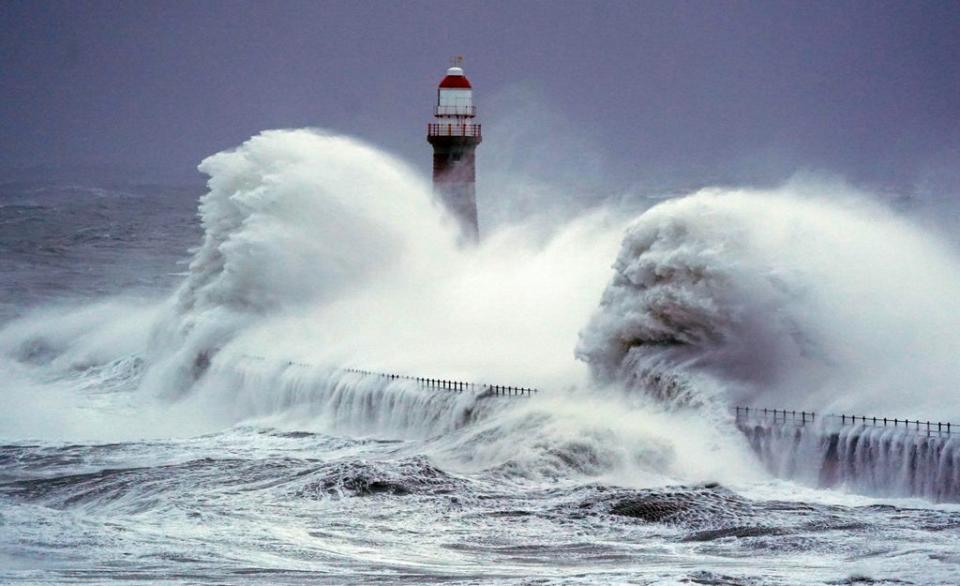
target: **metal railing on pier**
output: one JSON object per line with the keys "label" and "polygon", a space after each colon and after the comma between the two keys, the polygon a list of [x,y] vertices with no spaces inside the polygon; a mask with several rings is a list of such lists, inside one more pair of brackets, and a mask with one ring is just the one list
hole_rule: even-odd
{"label": "metal railing on pier", "polygon": [[[436,378],[419,377],[392,373],[387,373],[351,368],[334,368],[329,370],[336,372],[346,372],[371,377],[377,377],[386,381],[411,381],[426,389],[441,390],[456,392],[462,392],[467,391],[482,394],[486,393],[496,396],[519,397],[530,397],[539,392],[539,389],[495,384],[467,382]],[[316,364],[288,360],[280,364],[307,368],[323,368]],[[267,362],[267,358],[261,356],[245,355],[245,359]]]}
{"label": "metal railing on pier", "polygon": [[916,433],[924,433],[929,436],[935,435],[948,436],[960,433],[960,428],[948,422],[938,422],[841,414],[828,414],[820,415],[814,412],[781,410],[775,409],[742,407],[738,406],[734,410],[738,422],[753,419],[758,419],[771,422],[775,424],[793,424],[802,425],[827,420],[834,424],[886,428],[900,429]]}
{"label": "metal railing on pier", "polygon": [[343,372],[359,374],[364,376],[377,377],[388,381],[397,380],[404,380],[414,382],[424,388],[457,392],[469,391],[479,393],[487,393],[497,396],[529,397],[538,392],[538,389],[532,388],[460,381],[434,378],[419,377],[397,374],[376,372],[357,369],[343,369]]}

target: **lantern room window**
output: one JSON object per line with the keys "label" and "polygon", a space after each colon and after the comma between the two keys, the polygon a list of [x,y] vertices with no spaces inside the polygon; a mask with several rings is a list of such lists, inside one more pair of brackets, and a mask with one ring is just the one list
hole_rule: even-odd
{"label": "lantern room window", "polygon": [[475,116],[475,111],[472,102],[472,90],[468,89],[452,88],[440,88],[438,91],[438,99],[436,116]]}

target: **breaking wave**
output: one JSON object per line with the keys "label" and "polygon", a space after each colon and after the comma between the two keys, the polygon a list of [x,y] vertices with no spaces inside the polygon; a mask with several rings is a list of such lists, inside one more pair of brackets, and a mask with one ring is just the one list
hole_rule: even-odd
{"label": "breaking wave", "polygon": [[960,377],[960,365],[953,356],[960,345],[960,263],[951,251],[901,218],[837,186],[790,185],[775,192],[707,191],[656,206],[638,218],[628,230],[599,308],[581,334],[577,352],[599,381],[621,381],[674,406],[710,404],[783,407],[812,410],[907,414],[934,420],[960,417],[960,396],[951,391]]}
{"label": "breaking wave", "polygon": [[[0,330],[0,350],[16,376],[17,406],[0,420],[4,435],[122,433],[130,437],[200,433],[248,422],[359,437],[429,441],[431,457],[451,468],[542,480],[577,475],[639,485],[715,480],[745,482],[762,474],[728,411],[733,404],[763,404],[815,410],[860,408],[924,416],[923,410],[960,415],[960,398],[947,392],[960,374],[952,355],[960,328],[960,272],[952,254],[902,220],[835,185],[792,184],[771,192],[707,191],[656,205],[631,223],[607,209],[556,226],[539,218],[501,227],[476,248],[458,248],[452,224],[431,198],[429,186],[402,162],[358,141],[313,131],[266,131],[234,150],[213,155],[199,166],[211,179],[199,206],[204,235],[182,284],[170,298],[158,301],[105,300],[96,306],[38,312]],[[538,399],[512,403],[466,394],[425,392],[400,380],[388,383],[344,371],[348,367],[480,382],[493,380],[544,389]],[[75,395],[97,396],[95,415]],[[43,424],[22,415],[39,411],[53,420]]]}

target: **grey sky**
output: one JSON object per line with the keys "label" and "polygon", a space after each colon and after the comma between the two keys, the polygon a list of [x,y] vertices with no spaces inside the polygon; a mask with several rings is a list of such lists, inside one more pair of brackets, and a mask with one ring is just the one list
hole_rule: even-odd
{"label": "grey sky", "polygon": [[390,2],[5,2],[0,5],[1,166],[127,165],[158,177],[188,176],[202,157],[238,143],[261,129],[313,125],[356,135],[387,148],[426,171],[430,152],[423,136],[437,84],[451,54],[464,54],[485,128],[485,140],[479,152],[480,175],[496,157],[495,148],[549,167],[572,167],[598,174],[615,185],[770,180],[801,170],[827,171],[857,181],[908,188],[953,177],[960,158],[960,2]]}

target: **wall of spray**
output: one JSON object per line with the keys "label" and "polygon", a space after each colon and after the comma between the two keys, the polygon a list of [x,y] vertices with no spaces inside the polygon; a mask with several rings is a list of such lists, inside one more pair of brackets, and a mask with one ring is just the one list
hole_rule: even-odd
{"label": "wall of spray", "polygon": [[693,375],[721,382],[723,403],[836,412],[890,413],[920,419],[960,419],[960,395],[954,392],[960,370],[953,353],[960,343],[960,265],[954,252],[907,221],[848,188],[839,185],[793,184],[771,192],[707,190],[689,197],[668,201],[644,213],[630,226],[615,265],[615,273],[596,312],[582,332],[578,352],[599,379],[648,382],[659,375],[662,385],[640,384],[645,390],[691,401],[688,382]]}

